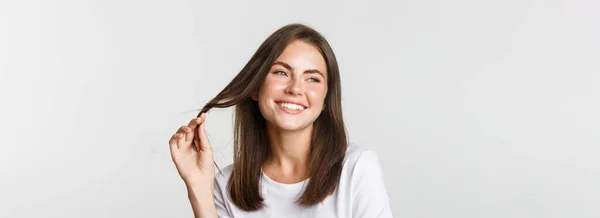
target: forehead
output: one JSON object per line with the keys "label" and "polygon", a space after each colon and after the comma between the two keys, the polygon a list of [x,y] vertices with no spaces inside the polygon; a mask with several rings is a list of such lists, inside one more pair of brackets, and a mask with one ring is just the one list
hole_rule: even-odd
{"label": "forehead", "polygon": [[320,71],[326,75],[327,71],[326,63],[318,48],[313,45],[300,40],[295,40],[286,46],[283,52],[276,60],[276,62],[279,61],[284,62],[288,64],[296,71],[303,71],[309,69],[316,69]]}

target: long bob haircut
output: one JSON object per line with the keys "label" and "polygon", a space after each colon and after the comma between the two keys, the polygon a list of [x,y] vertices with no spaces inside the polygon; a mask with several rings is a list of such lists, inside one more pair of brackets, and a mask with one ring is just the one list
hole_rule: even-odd
{"label": "long bob haircut", "polygon": [[266,121],[259,110],[258,103],[251,98],[252,93],[257,92],[262,84],[276,59],[292,41],[301,40],[315,46],[320,52],[326,62],[328,75],[328,92],[325,98],[325,107],[313,124],[309,162],[309,171],[310,179],[302,195],[296,202],[300,205],[307,207],[322,202],[325,198],[333,193],[339,183],[344,158],[347,147],[347,136],[342,114],[340,76],[337,62],[333,51],[326,39],[317,31],[305,25],[294,23],[282,27],[270,35],[260,46],[249,61],[231,82],[214,98],[203,107],[197,117],[213,108],[227,108],[235,105],[234,120],[234,148],[233,171],[228,181],[227,188],[232,202],[241,209],[249,212],[258,210],[265,206],[263,198],[259,191],[262,165],[271,154],[266,128]]}

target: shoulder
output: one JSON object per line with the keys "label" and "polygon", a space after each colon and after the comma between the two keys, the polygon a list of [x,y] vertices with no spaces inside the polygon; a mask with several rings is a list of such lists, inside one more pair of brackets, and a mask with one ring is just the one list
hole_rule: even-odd
{"label": "shoulder", "polygon": [[220,172],[218,170],[215,176],[215,183],[219,185],[225,184],[226,185],[232,173],[233,169],[233,164],[230,164],[224,168],[221,169]]}
{"label": "shoulder", "polygon": [[229,164],[229,165],[219,171],[217,170],[216,175],[215,173],[214,184],[215,192],[219,192],[220,195],[226,196],[227,191],[228,181],[232,174],[233,170],[233,164]]}
{"label": "shoulder", "polygon": [[377,154],[373,150],[360,146],[354,145],[348,146],[343,166],[342,175],[340,179],[351,184],[352,189],[355,190],[365,188],[374,185],[381,185],[383,182],[383,175],[381,166],[379,162]]}
{"label": "shoulder", "polygon": [[355,167],[369,167],[380,167],[377,158],[377,154],[373,150],[360,146],[353,144],[349,144],[345,155],[344,162],[344,168],[348,168],[348,167],[352,168],[352,171],[356,170]]}
{"label": "shoulder", "polygon": [[216,173],[215,175],[214,182],[214,195],[216,203],[219,203],[221,207],[224,207],[225,203],[225,202],[229,202],[229,198],[227,194],[228,193],[227,189],[228,181],[232,173],[233,169],[233,164],[230,164]]}
{"label": "shoulder", "polygon": [[233,169],[233,164],[230,164],[216,173],[214,181],[214,195],[215,207],[220,218],[221,217],[233,217],[231,215],[232,211],[231,202],[227,193],[227,186],[230,175],[231,176]]}
{"label": "shoulder", "polygon": [[357,146],[349,146],[345,163],[340,183],[344,193],[347,193],[349,199],[351,199],[351,212],[353,217],[392,217],[391,210],[381,167],[375,152],[369,149]]}

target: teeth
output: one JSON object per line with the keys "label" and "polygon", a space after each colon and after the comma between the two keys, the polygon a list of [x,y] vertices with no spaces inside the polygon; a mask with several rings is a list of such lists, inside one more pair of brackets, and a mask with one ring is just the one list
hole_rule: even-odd
{"label": "teeth", "polygon": [[281,106],[292,110],[303,110],[304,108],[305,107],[296,104],[286,103],[279,103]]}

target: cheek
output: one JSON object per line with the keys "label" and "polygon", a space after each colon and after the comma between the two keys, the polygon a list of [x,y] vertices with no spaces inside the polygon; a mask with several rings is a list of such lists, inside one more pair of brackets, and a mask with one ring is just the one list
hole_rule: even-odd
{"label": "cheek", "polygon": [[259,90],[259,94],[258,98],[264,100],[266,100],[273,97],[277,92],[281,92],[282,89],[285,89],[285,84],[276,80],[271,79],[267,78],[263,84],[261,86]]}
{"label": "cheek", "polygon": [[313,100],[313,104],[317,103],[318,104],[322,104],[325,98],[327,93],[327,90],[328,89],[319,87],[320,88],[315,88],[308,90],[307,91],[307,95],[312,102]]}

